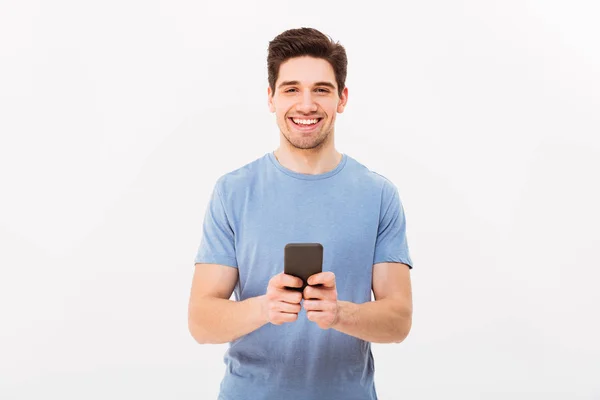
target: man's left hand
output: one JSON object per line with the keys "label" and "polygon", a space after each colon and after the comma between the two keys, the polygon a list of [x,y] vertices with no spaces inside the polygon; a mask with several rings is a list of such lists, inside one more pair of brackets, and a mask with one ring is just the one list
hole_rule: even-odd
{"label": "man's left hand", "polygon": [[303,293],[303,306],[307,312],[307,318],[311,321],[315,322],[322,329],[329,329],[337,323],[339,310],[335,278],[335,273],[328,271],[315,274],[309,277],[307,282],[309,286],[306,287]]}

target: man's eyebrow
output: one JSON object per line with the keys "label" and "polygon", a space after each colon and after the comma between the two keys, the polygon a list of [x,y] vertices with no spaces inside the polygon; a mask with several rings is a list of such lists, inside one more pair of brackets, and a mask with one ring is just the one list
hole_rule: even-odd
{"label": "man's eyebrow", "polygon": [[326,81],[323,81],[315,83],[315,86],[324,86],[328,87],[332,89],[335,89],[335,85],[333,83]]}
{"label": "man's eyebrow", "polygon": [[[326,81],[315,82],[314,86],[325,86],[331,88],[331,89],[335,89],[335,85],[333,83]],[[292,81],[285,81],[279,84],[278,88],[284,87],[282,86],[298,85],[301,83],[300,82],[296,80]]]}

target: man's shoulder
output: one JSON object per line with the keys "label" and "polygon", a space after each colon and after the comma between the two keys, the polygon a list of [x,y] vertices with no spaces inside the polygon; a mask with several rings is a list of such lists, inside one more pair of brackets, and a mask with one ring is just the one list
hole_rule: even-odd
{"label": "man's shoulder", "polygon": [[243,188],[251,185],[266,167],[266,161],[268,163],[267,154],[262,156],[235,169],[222,174],[217,180],[216,185],[220,192],[230,193],[238,191]]}
{"label": "man's shoulder", "polygon": [[370,185],[376,188],[384,190],[392,190],[396,187],[394,183],[387,177],[381,173],[373,170],[353,157],[348,156],[352,170],[352,175],[355,180],[363,184]]}

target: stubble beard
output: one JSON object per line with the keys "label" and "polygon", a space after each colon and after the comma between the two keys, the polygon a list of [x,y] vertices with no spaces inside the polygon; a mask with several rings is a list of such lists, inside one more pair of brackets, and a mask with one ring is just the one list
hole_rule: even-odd
{"label": "stubble beard", "polygon": [[300,138],[296,137],[292,138],[292,132],[290,128],[285,124],[285,131],[280,129],[281,132],[291,146],[297,149],[306,150],[317,150],[322,147],[327,141],[332,131],[332,127],[330,127],[326,130],[321,129],[315,137],[309,136],[310,137]]}

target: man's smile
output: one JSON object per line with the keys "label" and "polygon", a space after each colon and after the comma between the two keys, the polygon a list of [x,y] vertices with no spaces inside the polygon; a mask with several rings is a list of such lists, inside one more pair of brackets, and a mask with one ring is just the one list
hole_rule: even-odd
{"label": "man's smile", "polygon": [[313,130],[320,125],[323,118],[304,118],[288,117],[292,124],[297,130],[304,131],[308,132]]}

